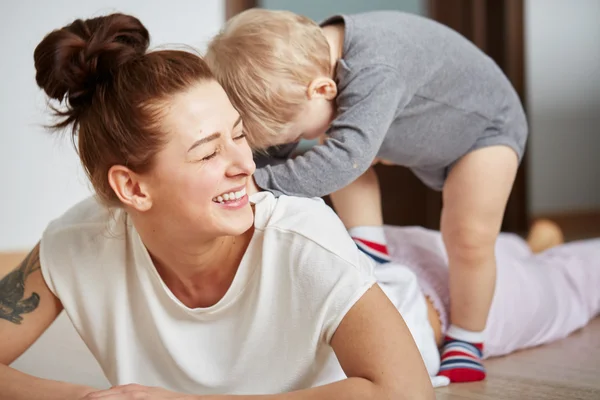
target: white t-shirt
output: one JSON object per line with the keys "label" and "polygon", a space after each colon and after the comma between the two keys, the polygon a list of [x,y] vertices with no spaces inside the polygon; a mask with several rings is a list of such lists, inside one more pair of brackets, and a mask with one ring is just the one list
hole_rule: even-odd
{"label": "white t-shirt", "polygon": [[[135,383],[195,394],[260,394],[279,393],[321,385],[346,378],[329,343],[343,317],[376,280],[370,259],[358,250],[338,218],[322,200],[282,196],[277,199],[264,191],[250,198],[255,205],[255,231],[230,288],[218,303],[208,308],[190,309],[180,302],[162,281],[131,221],[122,209],[105,209],[93,197],[80,203],[49,225],[42,237],[40,255],[43,276],[50,289],[61,301],[71,321],[97,360],[112,385]],[[401,311],[427,363],[433,336],[427,320],[424,300],[413,273],[401,266],[395,271],[384,272],[382,287]]]}

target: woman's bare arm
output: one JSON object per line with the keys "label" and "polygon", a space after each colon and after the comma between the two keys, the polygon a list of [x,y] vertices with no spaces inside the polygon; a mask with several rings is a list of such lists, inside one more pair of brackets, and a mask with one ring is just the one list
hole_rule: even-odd
{"label": "woman's bare arm", "polygon": [[8,399],[13,400],[26,399],[53,400],[78,399],[93,389],[87,387],[37,378],[23,373],[8,366],[31,346],[56,318],[62,310],[62,305],[49,289],[42,277],[38,244],[34,248],[16,268],[9,270],[9,266],[0,269],[0,388],[0,400]]}

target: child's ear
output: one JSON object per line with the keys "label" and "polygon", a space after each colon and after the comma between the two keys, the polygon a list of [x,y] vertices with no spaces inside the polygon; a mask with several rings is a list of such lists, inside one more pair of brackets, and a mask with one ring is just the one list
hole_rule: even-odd
{"label": "child's ear", "polygon": [[331,79],[326,77],[320,77],[311,81],[307,89],[307,95],[309,100],[316,98],[323,98],[327,100],[334,100],[337,95],[337,86],[335,82]]}

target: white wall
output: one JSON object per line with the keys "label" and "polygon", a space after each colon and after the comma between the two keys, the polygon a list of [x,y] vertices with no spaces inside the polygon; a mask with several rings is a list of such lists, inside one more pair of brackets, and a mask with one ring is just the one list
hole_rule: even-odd
{"label": "white wall", "polygon": [[354,13],[375,10],[401,10],[407,12],[418,14],[424,14],[426,6],[425,0],[323,0],[260,0],[259,4],[261,8],[289,10],[304,15],[317,21],[321,21],[333,15],[341,13]]}
{"label": "white wall", "polygon": [[36,86],[33,59],[33,51],[45,34],[70,22],[75,18],[96,16],[117,11],[135,15],[145,24],[151,35],[152,45],[171,43],[186,43],[203,49],[207,41],[221,26],[224,20],[223,0],[52,0],[0,1],[0,48],[3,54],[0,67],[0,251],[28,249],[36,243],[48,222],[62,213],[70,206],[91,193],[68,136],[59,137],[44,130],[41,125],[49,122],[43,94]]}
{"label": "white wall", "polygon": [[[152,38],[152,45],[171,43],[184,43],[203,48],[208,39],[220,28],[224,20],[223,0],[53,0],[0,1],[0,48],[3,54],[0,67],[0,251],[27,249],[36,243],[47,223],[76,202],[91,193],[68,136],[61,139],[47,133],[40,125],[48,122],[43,94],[36,86],[34,77],[33,50],[45,34],[79,17],[83,18],[118,11],[135,15],[147,26]],[[21,357],[12,366],[35,376],[103,387],[108,384],[97,364],[63,313],[42,337]]]}
{"label": "white wall", "polygon": [[526,44],[529,117],[532,129],[529,145],[530,153],[530,174],[529,179],[530,209],[533,214],[540,214],[578,210],[600,209],[600,123],[600,0],[526,0]]}

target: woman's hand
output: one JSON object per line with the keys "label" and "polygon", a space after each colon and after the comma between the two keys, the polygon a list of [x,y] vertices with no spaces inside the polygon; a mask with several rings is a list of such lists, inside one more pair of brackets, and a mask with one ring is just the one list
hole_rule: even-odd
{"label": "woman's hand", "polygon": [[91,392],[84,396],[79,400],[92,400],[96,399],[109,400],[192,400],[198,400],[200,397],[187,394],[173,392],[157,387],[152,387],[135,384],[129,384],[127,385],[117,386],[109,389]]}

